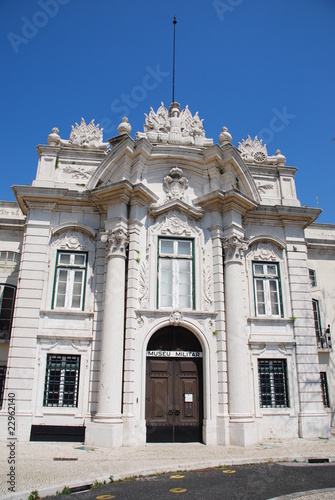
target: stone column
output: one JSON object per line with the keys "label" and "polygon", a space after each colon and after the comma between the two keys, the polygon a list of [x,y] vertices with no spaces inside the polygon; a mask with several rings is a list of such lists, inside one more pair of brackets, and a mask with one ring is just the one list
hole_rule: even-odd
{"label": "stone column", "polygon": [[99,377],[98,412],[94,419],[94,423],[88,428],[87,441],[98,446],[122,446],[122,430],[123,422],[121,416],[124,346],[125,288],[125,269],[126,251],[128,243],[128,233],[121,225],[103,234],[101,239],[107,246],[107,264],[101,346],[101,356]]}
{"label": "stone column", "polygon": [[258,442],[258,436],[251,410],[250,383],[251,374],[248,349],[247,326],[247,317],[244,299],[245,299],[244,252],[248,247],[241,236],[231,235],[223,239],[224,255],[224,282],[226,314],[227,356],[228,378],[228,403],[230,419],[230,444],[245,446]]}

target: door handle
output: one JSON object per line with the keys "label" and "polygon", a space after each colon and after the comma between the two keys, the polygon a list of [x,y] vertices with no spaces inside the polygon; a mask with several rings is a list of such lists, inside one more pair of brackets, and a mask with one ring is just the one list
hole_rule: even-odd
{"label": "door handle", "polygon": [[180,415],[180,411],[179,406],[176,406],[175,410],[175,414],[176,416]]}
{"label": "door handle", "polygon": [[174,408],[170,407],[168,409],[168,414],[169,416],[173,415],[173,409]]}

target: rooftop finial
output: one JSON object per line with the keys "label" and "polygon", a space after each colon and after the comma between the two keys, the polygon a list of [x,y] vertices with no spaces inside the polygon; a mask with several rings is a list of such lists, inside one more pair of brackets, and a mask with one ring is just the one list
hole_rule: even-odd
{"label": "rooftop finial", "polygon": [[174,30],[173,45],[173,82],[172,99],[172,103],[174,103],[175,102],[174,97],[175,78],[175,29],[177,22],[175,14],[174,17],[173,22],[174,26]]}

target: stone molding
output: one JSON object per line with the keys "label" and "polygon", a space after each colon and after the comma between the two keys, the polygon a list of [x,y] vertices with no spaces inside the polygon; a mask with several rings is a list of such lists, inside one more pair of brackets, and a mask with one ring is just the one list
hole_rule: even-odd
{"label": "stone molding", "polygon": [[53,237],[52,246],[63,250],[80,251],[84,251],[89,249],[94,250],[95,246],[92,238],[78,231],[67,230],[66,232],[62,233],[56,233]]}
{"label": "stone molding", "polygon": [[263,241],[261,242],[257,242],[252,245],[246,257],[252,260],[265,261],[275,261],[282,260],[283,256],[283,250],[279,248],[273,244],[267,241]]}

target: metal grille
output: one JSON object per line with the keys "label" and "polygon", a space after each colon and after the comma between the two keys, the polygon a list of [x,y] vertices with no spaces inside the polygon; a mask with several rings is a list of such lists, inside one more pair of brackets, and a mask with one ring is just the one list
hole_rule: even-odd
{"label": "metal grille", "polygon": [[320,379],[322,394],[323,401],[324,407],[329,408],[330,406],[328,390],[327,376],[326,372],[320,372]]}
{"label": "metal grille", "polygon": [[264,359],[262,360],[258,360],[259,386],[260,390],[260,406],[272,408],[279,407],[289,407],[287,384],[286,365],[286,360],[278,360]]}
{"label": "metal grille", "polygon": [[316,287],[317,286],[316,271],[313,269],[309,269],[309,275],[310,283],[312,287]]}
{"label": "metal grille", "polygon": [[54,355],[47,355],[47,364],[44,397],[44,406],[77,407],[78,401],[78,392],[80,363],[80,356]]}
{"label": "metal grille", "polygon": [[0,408],[2,408],[3,399],[5,383],[6,373],[6,366],[0,366]]}

